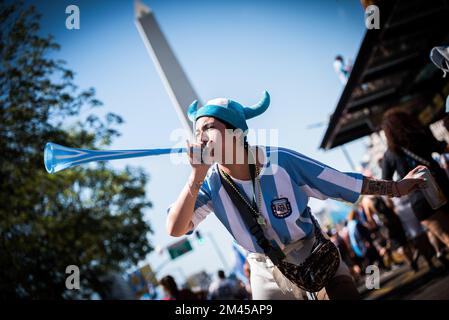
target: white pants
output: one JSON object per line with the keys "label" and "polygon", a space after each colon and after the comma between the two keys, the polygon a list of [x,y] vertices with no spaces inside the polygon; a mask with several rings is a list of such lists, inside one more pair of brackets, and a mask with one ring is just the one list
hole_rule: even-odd
{"label": "white pants", "polygon": [[[280,288],[273,275],[274,265],[270,259],[266,255],[258,253],[249,253],[247,259],[250,266],[250,279],[252,295],[253,300],[306,300],[311,298],[311,295],[299,289],[301,293],[295,295],[289,291],[283,290]],[[345,263],[340,259],[340,264],[334,276],[346,275],[351,277],[349,270]],[[324,288],[319,292],[317,294],[317,299],[322,300],[328,299],[325,289]],[[310,243],[313,243],[314,238],[308,240],[302,241],[301,246],[303,248],[310,248]]]}

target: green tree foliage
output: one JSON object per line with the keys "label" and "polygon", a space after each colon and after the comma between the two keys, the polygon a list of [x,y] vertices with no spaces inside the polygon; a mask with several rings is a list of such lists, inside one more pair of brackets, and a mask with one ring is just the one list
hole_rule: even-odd
{"label": "green tree foliage", "polygon": [[[113,138],[120,134],[113,128],[123,120],[115,114],[107,114],[104,118],[93,115],[93,108],[102,105],[95,97],[95,90],[80,91],[73,82],[74,73],[65,67],[64,61],[49,58],[49,54],[59,48],[51,36],[43,37],[39,35],[40,17],[33,7],[26,8],[23,4],[6,3],[0,0],[0,222],[0,299],[17,297],[37,299],[86,298],[95,293],[102,295],[109,289],[100,279],[105,275],[131,267],[146,256],[152,249],[147,237],[150,227],[143,219],[143,211],[152,205],[146,198],[144,187],[148,178],[142,170],[127,168],[121,171],[112,170],[106,163],[73,168],[51,175],[45,172],[43,161],[43,147],[47,141],[69,146],[94,149],[110,145]],[[79,265],[81,290],[68,290],[65,285],[66,276],[65,271],[68,265]]]}

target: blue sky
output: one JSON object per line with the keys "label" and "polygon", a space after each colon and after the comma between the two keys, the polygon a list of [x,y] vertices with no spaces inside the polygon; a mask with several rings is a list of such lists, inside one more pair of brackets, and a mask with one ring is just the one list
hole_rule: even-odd
{"label": "blue sky", "polygon": [[[352,0],[306,1],[247,1],[145,0],[145,4],[151,7],[161,28],[198,94],[203,101],[218,97],[232,98],[244,104],[256,104],[265,88],[271,94],[272,104],[265,114],[248,122],[253,129],[279,129],[279,145],[294,149],[342,171],[352,171],[340,149],[324,152],[318,149],[326,126],[308,130],[307,125],[326,121],[335,108],[343,88],[331,65],[337,53],[354,60],[365,31],[363,18],[364,13],[359,1]],[[122,115],[126,123],[119,128],[122,134],[110,148],[117,149],[172,147],[175,142],[170,140],[170,133],[181,125],[150,57],[135,26],[133,1],[35,0],[27,2],[36,4],[42,15],[42,33],[52,33],[63,48],[54,55],[67,61],[68,67],[76,72],[75,82],[82,88],[95,87],[98,97],[104,104],[100,113],[113,112]],[[149,198],[155,205],[145,213],[155,232],[148,237],[154,245],[164,246],[178,240],[167,235],[165,231],[166,208],[177,196],[189,174],[189,165],[173,165],[166,156],[149,158],[131,159],[111,162],[115,168],[122,168],[126,165],[143,166],[151,176],[147,188]],[[212,235],[231,265],[233,259],[230,237],[212,214],[199,227],[206,236],[205,244],[199,245],[192,236],[194,251],[166,265],[168,254],[151,253],[147,260],[154,269],[164,265],[158,276],[172,274],[180,281],[186,275],[203,270],[214,272],[223,267],[207,235]],[[80,8],[81,30],[67,30],[65,8],[73,3]],[[361,160],[365,145],[360,140],[346,145],[355,162]],[[312,208],[318,208],[324,204],[313,200]]]}

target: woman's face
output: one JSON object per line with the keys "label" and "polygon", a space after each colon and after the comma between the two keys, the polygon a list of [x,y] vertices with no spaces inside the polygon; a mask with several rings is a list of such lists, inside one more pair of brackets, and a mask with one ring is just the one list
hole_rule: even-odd
{"label": "woman's face", "polygon": [[225,124],[218,120],[212,117],[200,117],[196,122],[195,139],[197,143],[200,143],[205,145],[209,143],[213,143],[215,144],[224,142],[224,137],[226,128]]}
{"label": "woman's face", "polygon": [[227,129],[226,125],[218,119],[211,117],[201,117],[196,122],[195,138],[196,142],[208,147],[211,156],[215,162],[223,163],[234,162],[236,157],[232,154],[236,151],[234,147],[236,139],[234,139],[235,135],[234,131],[231,129]]}

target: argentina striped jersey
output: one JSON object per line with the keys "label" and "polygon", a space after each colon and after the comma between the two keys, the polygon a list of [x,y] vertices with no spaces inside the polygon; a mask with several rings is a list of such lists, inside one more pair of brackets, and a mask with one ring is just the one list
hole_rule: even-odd
{"label": "argentina striped jersey", "polygon": [[[273,241],[282,249],[289,244],[312,235],[313,227],[309,212],[306,208],[310,197],[324,200],[330,198],[355,203],[358,198],[362,189],[363,175],[356,173],[347,173],[341,172],[295,151],[278,147],[257,147],[264,152],[264,164],[260,173],[261,211],[267,222],[266,237]],[[192,220],[194,226],[189,235],[207,215],[213,212],[234,238],[239,245],[251,252],[264,253],[245,225],[239,213],[221,183],[218,166],[214,164],[210,169],[199,191]],[[248,193],[248,187],[241,184],[250,183],[252,188],[251,181],[234,180],[244,196]],[[260,194],[256,183],[256,195]]]}

